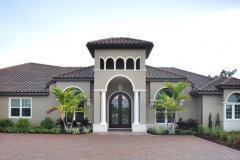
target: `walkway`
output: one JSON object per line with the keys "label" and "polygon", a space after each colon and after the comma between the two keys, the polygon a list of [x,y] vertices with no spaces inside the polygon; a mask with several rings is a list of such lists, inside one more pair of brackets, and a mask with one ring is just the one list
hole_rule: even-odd
{"label": "walkway", "polygon": [[119,159],[130,160],[134,159],[141,160],[152,160],[156,159],[167,160],[240,160],[240,151],[239,151],[223,146],[192,136],[157,136],[146,134],[118,133],[97,133],[85,135],[62,135],[40,134],[10,134],[0,133],[0,159],[3,160],[81,160],[86,159],[95,160],[115,160]]}

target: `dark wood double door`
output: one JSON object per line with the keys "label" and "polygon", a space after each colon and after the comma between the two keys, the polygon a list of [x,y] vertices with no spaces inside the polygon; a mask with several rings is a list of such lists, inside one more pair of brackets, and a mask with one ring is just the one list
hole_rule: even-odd
{"label": "dark wood double door", "polygon": [[116,93],[110,98],[109,105],[109,128],[131,128],[131,101],[128,95],[124,93],[120,92],[117,93]]}

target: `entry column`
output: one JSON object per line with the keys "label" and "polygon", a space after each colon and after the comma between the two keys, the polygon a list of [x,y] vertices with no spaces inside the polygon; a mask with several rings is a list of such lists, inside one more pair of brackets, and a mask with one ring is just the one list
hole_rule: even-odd
{"label": "entry column", "polygon": [[107,125],[106,120],[106,91],[101,91],[101,120],[100,125]]}
{"label": "entry column", "polygon": [[134,120],[133,125],[139,125],[139,91],[134,91]]}

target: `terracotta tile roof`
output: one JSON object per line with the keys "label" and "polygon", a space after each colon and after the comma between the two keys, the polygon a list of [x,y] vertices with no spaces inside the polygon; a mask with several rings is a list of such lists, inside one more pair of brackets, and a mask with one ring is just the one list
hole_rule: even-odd
{"label": "terracotta tile roof", "polygon": [[181,75],[187,77],[188,81],[192,83],[194,88],[197,88],[211,81],[212,79],[213,78],[202,75],[187,71],[172,67],[157,67],[160,69],[170,72]]}
{"label": "terracotta tile roof", "polygon": [[94,66],[88,66],[90,67],[86,67],[76,70],[72,71],[62,74],[54,76],[53,75],[53,79],[92,79],[93,81],[94,77]]}
{"label": "terracotta tile roof", "polygon": [[103,39],[87,42],[86,46],[94,59],[95,55],[94,50],[97,49],[105,49],[109,48],[122,49],[132,49],[130,48],[139,49],[146,49],[146,58],[148,58],[153,47],[153,42],[142,40],[130,38],[124,37],[113,37],[109,38]]}
{"label": "terracotta tile roof", "polygon": [[80,67],[63,67],[46,65],[33,63],[25,63],[27,64],[23,64],[10,67],[6,68],[0,69],[0,93],[35,93],[48,92],[46,85],[48,82],[52,80],[52,76],[58,74],[75,70],[82,68]]}
{"label": "terracotta tile roof", "polygon": [[153,45],[153,42],[137,39],[130,38],[126,37],[110,37],[112,38],[108,38],[97,40],[91,41],[86,44],[93,45],[144,45],[148,44],[149,45]]}
{"label": "terracotta tile roof", "polygon": [[163,70],[159,68],[148,66],[146,66],[147,71],[146,75],[147,74],[146,76],[148,80],[153,80],[153,79],[162,81],[173,80],[175,79],[179,81],[180,80],[187,80],[187,77],[182,75],[178,74]]}
{"label": "terracotta tile roof", "polygon": [[[47,85],[51,82],[62,80],[71,80],[75,79],[82,80],[94,80],[94,66],[84,67],[63,67],[32,63],[27,63],[21,65],[0,69],[0,94],[13,93],[48,93]],[[186,80],[192,83],[194,87],[192,92],[200,93],[212,93],[216,92],[221,93],[223,87],[228,88],[226,87],[240,88],[240,80],[236,78],[228,77],[218,77],[212,78],[194,73],[175,68],[169,67],[156,67],[146,66],[147,71],[146,74],[147,81],[182,81]]]}

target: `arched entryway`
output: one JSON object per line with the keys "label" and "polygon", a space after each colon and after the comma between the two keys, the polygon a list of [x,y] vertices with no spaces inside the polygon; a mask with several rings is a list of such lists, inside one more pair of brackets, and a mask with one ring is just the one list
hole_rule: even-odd
{"label": "arched entryway", "polygon": [[126,94],[122,92],[118,92],[114,94],[113,94],[110,99],[109,102],[109,128],[131,128],[131,102],[130,97]]}

